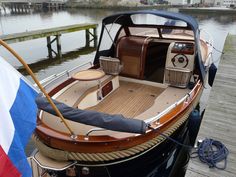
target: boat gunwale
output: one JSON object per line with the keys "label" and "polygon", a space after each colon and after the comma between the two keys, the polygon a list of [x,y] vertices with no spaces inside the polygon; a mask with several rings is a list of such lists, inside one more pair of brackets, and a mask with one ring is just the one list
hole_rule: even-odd
{"label": "boat gunwale", "polygon": [[[98,152],[104,152],[104,147],[106,147],[107,151],[111,151],[129,148],[153,138],[157,136],[162,132],[166,130],[177,121],[190,109],[191,109],[191,105],[195,100],[200,91],[203,86],[200,82],[197,83],[193,90],[195,90],[193,96],[189,102],[187,103],[184,101],[179,105],[163,116],[163,117],[167,117],[165,123],[160,126],[155,126],[155,123],[153,129],[148,129],[144,135],[138,134],[133,134],[132,136],[121,138],[116,138],[106,135],[98,135],[94,136],[94,135],[89,136],[81,135],[77,135],[77,139],[72,139],[69,134],[57,131],[49,127],[39,120],[36,129],[37,136],[46,144],[51,147],[57,148],[59,147],[65,150],[79,152],[91,152],[89,153]],[[97,147],[96,148],[95,152],[93,147]],[[155,131],[157,129],[160,131]],[[62,143],[63,145],[65,147],[62,147]],[[80,147],[77,145],[80,144]]]}

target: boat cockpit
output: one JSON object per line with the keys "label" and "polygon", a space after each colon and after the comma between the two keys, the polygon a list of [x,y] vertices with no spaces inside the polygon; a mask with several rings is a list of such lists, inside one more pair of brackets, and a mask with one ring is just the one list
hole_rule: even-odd
{"label": "boat cockpit", "polygon": [[200,38],[200,32],[197,21],[190,16],[164,11],[138,11],[112,15],[103,19],[100,37],[94,62],[89,65],[85,64],[60,74],[46,81],[44,87],[57,104],[66,120],[57,116],[48,103],[43,101],[38,106],[39,110],[38,121],[34,138],[36,145],[44,155],[59,160],[76,160],[88,163],[96,163],[104,165],[104,161],[113,161],[128,158],[134,158],[156,147],[160,147],[166,138],[160,135],[169,136],[183,134],[191,113],[197,107],[204,87],[203,87],[207,72],[206,68],[209,66],[212,47],[210,42],[206,42],[205,38]]}
{"label": "boat cockpit", "polygon": [[[196,67],[196,57],[200,51],[202,62],[208,60],[209,53],[207,44],[201,40],[199,45],[194,38],[194,33],[188,25],[183,26],[173,25],[174,23],[167,21],[169,23],[164,25],[135,24],[128,21],[126,26],[119,23],[122,17],[118,16],[114,23],[103,24],[102,33],[95,58],[93,69],[101,70],[105,75],[98,79],[76,80],[72,79],[61,87],[64,88],[59,91],[53,90],[51,91],[53,98],[72,107],[84,110],[89,110],[111,114],[122,114],[124,117],[145,120],[149,119],[156,116],[182,100],[190,93],[199,78],[200,69]],[[48,126],[61,132],[67,132],[67,130],[59,118],[46,112],[41,112],[40,119]],[[68,121],[76,135],[85,135],[96,127]],[[92,135],[108,135],[116,138],[121,137],[130,136],[130,134],[105,130],[103,131],[95,131]],[[167,120],[160,120],[160,125]],[[200,45],[200,50],[198,51],[197,46]]]}

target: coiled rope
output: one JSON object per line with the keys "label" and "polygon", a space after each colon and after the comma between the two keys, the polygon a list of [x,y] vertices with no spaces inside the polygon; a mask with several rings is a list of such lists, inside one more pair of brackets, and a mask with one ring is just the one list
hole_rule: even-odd
{"label": "coiled rope", "polygon": [[[229,152],[225,145],[223,144],[219,141],[211,139],[207,139],[207,138],[203,140],[198,147],[197,151],[192,153],[193,154],[198,154],[195,156],[191,156],[194,157],[199,157],[200,161],[207,164],[209,167],[210,168],[214,168],[214,167],[218,169],[223,170],[226,168],[227,164],[227,157],[229,153]],[[222,161],[224,161],[224,162],[223,166],[219,166],[218,163]]]}
{"label": "coiled rope", "polygon": [[[227,157],[229,153],[228,149],[227,148],[224,144],[219,141],[211,139],[207,139],[207,138],[201,142],[196,151],[192,153],[190,157],[192,158],[199,157],[200,161],[207,164],[209,167],[210,168],[214,168],[214,167],[218,169],[223,170],[226,168],[227,164]],[[188,145],[180,143],[180,142],[160,132],[161,135],[175,143],[185,148],[191,149],[192,147]],[[224,162],[223,166],[216,165],[223,160]],[[198,154],[194,156],[192,156],[194,154]]]}

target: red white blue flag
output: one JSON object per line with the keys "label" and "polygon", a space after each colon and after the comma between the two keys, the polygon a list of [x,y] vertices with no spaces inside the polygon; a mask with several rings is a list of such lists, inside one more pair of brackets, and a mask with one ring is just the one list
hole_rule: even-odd
{"label": "red white blue flag", "polygon": [[2,58],[0,56],[0,177],[28,177],[32,176],[32,171],[27,161],[24,149],[29,140],[31,135],[35,128],[36,124],[36,114],[37,106],[36,108],[35,98],[38,94],[36,90],[30,85],[24,77]]}

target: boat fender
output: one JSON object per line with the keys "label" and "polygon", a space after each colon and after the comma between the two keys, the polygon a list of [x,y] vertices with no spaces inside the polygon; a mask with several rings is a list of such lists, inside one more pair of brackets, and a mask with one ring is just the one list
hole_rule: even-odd
{"label": "boat fender", "polygon": [[209,69],[208,82],[208,84],[212,87],[215,77],[217,70],[217,68],[214,63],[212,63]]}
{"label": "boat fender", "polygon": [[188,88],[191,89],[193,89],[195,85],[195,83],[193,82],[189,82],[188,84]]}
{"label": "boat fender", "polygon": [[194,109],[189,116],[188,126],[189,132],[189,137],[190,143],[193,147],[200,127],[201,121],[201,117],[200,112],[196,109]]}

